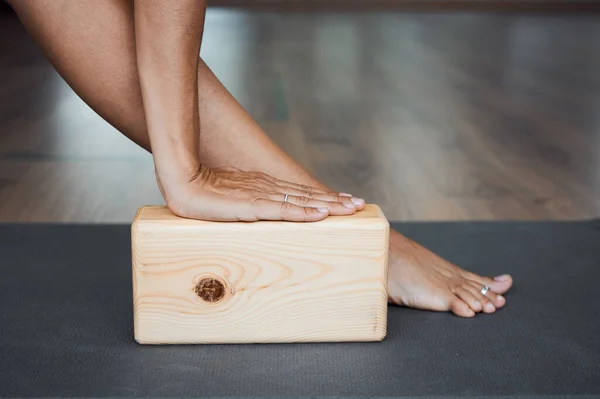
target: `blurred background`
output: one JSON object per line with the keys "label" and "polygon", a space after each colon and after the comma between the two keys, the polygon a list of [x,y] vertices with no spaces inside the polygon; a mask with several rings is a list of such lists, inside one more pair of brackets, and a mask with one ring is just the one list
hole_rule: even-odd
{"label": "blurred background", "polygon": [[[582,219],[600,216],[600,16],[597,2],[559,1],[351,1],[213,0],[207,14],[201,55],[225,85],[274,140],[324,183],[381,205],[389,220],[435,220]],[[116,131],[78,98],[48,63],[7,6],[0,1],[0,222],[79,222],[130,223],[138,206],[164,203],[156,185],[151,156]]]}

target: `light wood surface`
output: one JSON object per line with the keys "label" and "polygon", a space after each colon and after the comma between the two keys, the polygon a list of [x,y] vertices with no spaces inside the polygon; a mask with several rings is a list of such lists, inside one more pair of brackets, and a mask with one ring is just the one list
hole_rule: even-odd
{"label": "light wood surface", "polygon": [[[327,185],[380,205],[389,220],[422,220],[587,219],[600,215],[600,15],[454,13],[353,12],[270,12],[211,9],[207,15],[202,54],[209,66],[273,139]],[[85,222],[130,223],[137,209],[144,204],[164,204],[156,185],[152,158],[93,113],[56,74],[14,18],[7,15],[0,20],[0,140],[0,222]]]}
{"label": "light wood surface", "polygon": [[310,342],[361,341],[381,341],[386,334],[387,318],[387,263],[389,224],[379,207],[369,204],[364,211],[348,217],[332,217],[316,223],[263,222],[249,223],[217,223],[179,218],[171,214],[167,208],[158,206],[143,207],[138,212],[132,224],[134,319],[135,339],[141,344]]}

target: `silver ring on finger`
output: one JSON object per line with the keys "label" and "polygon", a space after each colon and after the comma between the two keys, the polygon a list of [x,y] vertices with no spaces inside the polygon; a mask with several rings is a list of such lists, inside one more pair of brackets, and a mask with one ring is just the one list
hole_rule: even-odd
{"label": "silver ring on finger", "polygon": [[284,202],[288,202],[289,194],[285,194],[283,201]]}
{"label": "silver ring on finger", "polygon": [[486,295],[487,293],[490,289],[487,285],[484,285],[480,291],[482,295]]}

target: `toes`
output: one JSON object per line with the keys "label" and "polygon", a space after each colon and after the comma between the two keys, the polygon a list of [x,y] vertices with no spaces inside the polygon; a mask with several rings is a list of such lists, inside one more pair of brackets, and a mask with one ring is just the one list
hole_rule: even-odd
{"label": "toes", "polygon": [[492,278],[487,277],[483,277],[473,273],[468,272],[466,276],[467,278],[483,285],[487,285],[494,292],[499,294],[503,294],[511,288],[513,281],[512,277],[509,275],[503,275]]}
{"label": "toes", "polygon": [[474,317],[475,313],[469,305],[466,302],[456,297],[450,304],[450,309],[454,314],[458,316],[467,318]]}
{"label": "toes", "polygon": [[493,313],[497,310],[495,306],[486,295],[483,295],[478,288],[473,287],[468,281],[462,288],[467,291],[471,293],[482,305],[484,313]]}
{"label": "toes", "polygon": [[502,295],[494,293],[495,292],[489,291],[488,294],[488,298],[490,295],[494,296],[495,300],[496,301],[492,301],[496,307],[497,308],[502,308],[506,304],[506,300]]}
{"label": "toes", "polygon": [[491,287],[496,293],[502,294],[508,291],[511,287],[513,283],[512,276],[506,274],[506,275],[497,276],[492,279],[488,278],[489,282],[487,285]]}
{"label": "toes", "polygon": [[478,313],[483,310],[483,306],[481,302],[469,291],[463,288],[458,288],[455,294],[466,303],[473,311]]}
{"label": "toes", "polygon": [[488,302],[484,303],[483,306],[483,312],[488,314],[493,313],[496,311],[496,307],[488,300]]}
{"label": "toes", "polygon": [[[499,308],[503,307],[506,303],[505,298],[501,295],[497,293],[490,287],[490,288],[484,296],[493,304],[495,308]],[[468,284],[476,290],[478,290],[481,295],[481,290],[482,286],[480,283],[473,281],[468,281]]]}

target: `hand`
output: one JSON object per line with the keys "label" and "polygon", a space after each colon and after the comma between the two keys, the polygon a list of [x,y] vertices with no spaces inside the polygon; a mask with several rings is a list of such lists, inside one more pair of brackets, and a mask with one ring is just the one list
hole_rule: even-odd
{"label": "hand", "polygon": [[[193,178],[186,183],[176,185],[166,192],[158,177],[159,186],[171,211],[178,216],[196,219],[216,221],[243,221],[276,220],[307,222],[322,220],[330,215],[349,215],[364,208],[364,201],[345,194],[335,193],[312,187],[279,180],[266,174],[257,172],[247,172],[234,168],[211,169],[201,166]],[[287,193],[287,202],[283,202]]]}

